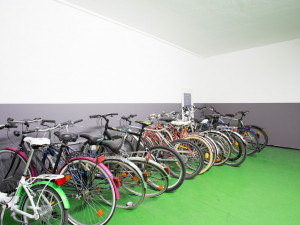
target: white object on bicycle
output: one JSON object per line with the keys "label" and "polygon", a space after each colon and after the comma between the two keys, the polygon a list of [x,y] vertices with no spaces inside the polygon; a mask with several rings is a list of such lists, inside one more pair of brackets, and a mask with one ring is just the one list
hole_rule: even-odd
{"label": "white object on bicycle", "polygon": [[172,121],[171,124],[175,126],[187,126],[191,124],[191,121]]}
{"label": "white object on bicycle", "polygon": [[201,121],[201,124],[205,124],[208,123],[208,119],[205,119]]}
{"label": "white object on bicycle", "polygon": [[38,146],[46,145],[50,145],[50,139],[46,138],[39,138],[28,137],[24,138],[24,141],[30,144],[31,145],[40,145]]}

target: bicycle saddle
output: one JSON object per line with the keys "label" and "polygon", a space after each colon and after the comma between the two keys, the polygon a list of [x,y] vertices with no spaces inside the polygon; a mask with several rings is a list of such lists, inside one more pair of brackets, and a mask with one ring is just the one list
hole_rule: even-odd
{"label": "bicycle saddle", "polygon": [[28,143],[32,146],[32,145],[39,146],[46,145],[50,145],[50,140],[47,138],[36,138],[30,137],[26,137],[25,136],[24,141]]}
{"label": "bicycle saddle", "polygon": [[53,133],[55,134],[53,135],[57,136],[60,141],[67,142],[74,142],[78,139],[78,135],[74,133],[66,133],[62,134],[61,132],[57,131]]}
{"label": "bicycle saddle", "polygon": [[232,114],[225,114],[226,117],[234,117],[236,115]]}
{"label": "bicycle saddle", "polygon": [[118,138],[120,139],[108,140],[103,140],[101,143],[101,145],[108,147],[112,152],[116,153],[120,153],[119,151],[123,145],[123,138]]}
{"label": "bicycle saddle", "polygon": [[162,117],[164,118],[159,118],[159,120],[167,122],[171,122],[175,119],[171,117]]}
{"label": "bicycle saddle", "polygon": [[171,124],[175,126],[187,126],[191,124],[191,121],[172,121]]}
{"label": "bicycle saddle", "polygon": [[134,121],[137,123],[141,124],[143,126],[148,126],[152,124],[153,122],[139,121]]}
{"label": "bicycle saddle", "polygon": [[80,137],[84,138],[88,140],[88,144],[91,145],[99,145],[100,143],[104,138],[102,135],[93,136],[88,134],[80,134]]}

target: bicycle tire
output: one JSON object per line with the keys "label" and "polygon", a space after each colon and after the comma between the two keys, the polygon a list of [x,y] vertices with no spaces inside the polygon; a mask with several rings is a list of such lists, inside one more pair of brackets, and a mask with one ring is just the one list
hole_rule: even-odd
{"label": "bicycle tire", "polygon": [[134,163],[136,164],[143,174],[147,175],[147,177],[145,180],[148,186],[145,197],[154,197],[158,196],[162,194],[167,190],[169,183],[169,176],[163,168],[163,166],[156,162],[150,159],[148,162],[145,158],[139,157],[129,157],[128,159]]}
{"label": "bicycle tire", "polygon": [[194,133],[191,134],[184,139],[186,139],[191,141],[197,145],[200,149],[201,153],[203,156],[203,162],[204,160],[203,166],[199,173],[199,174],[203,174],[207,171],[213,166],[214,158],[214,154],[210,146],[205,139],[201,135],[201,133],[197,135]]}
{"label": "bicycle tire", "polygon": [[193,178],[200,173],[204,165],[204,157],[203,153],[199,147],[198,145],[193,142],[186,139],[191,139],[189,138],[185,138],[183,139],[178,139],[172,142],[171,143],[176,151],[181,155],[184,161],[186,168],[186,174],[185,179],[191,179]]}
{"label": "bicycle tire", "polygon": [[[66,225],[68,221],[68,210],[63,208],[64,206],[61,198],[56,191],[52,188],[48,186],[39,184],[29,189],[34,192],[33,200],[37,199],[36,200],[35,205],[38,201],[39,204],[37,208],[39,215],[39,219],[37,220],[29,218],[21,214],[21,220],[25,222],[25,224],[36,225],[44,224],[59,225]],[[26,194],[22,200],[20,208],[23,211],[32,215],[34,214],[28,195]],[[62,218],[58,221],[55,221],[58,217]],[[44,203],[41,206],[40,203]],[[60,210],[61,214],[58,213]]]}
{"label": "bicycle tire", "polygon": [[[24,172],[28,158],[27,157],[24,152],[18,151],[17,153],[17,149],[9,148],[5,149],[0,150],[0,192],[9,193],[14,192],[17,187],[20,180]],[[36,176],[36,174],[35,170],[31,164],[30,164],[27,175],[30,177]],[[12,160],[15,156],[16,158],[13,164]]]}
{"label": "bicycle tire", "polygon": [[170,170],[171,179],[170,179],[168,187],[166,191],[167,192],[171,192],[179,188],[183,183],[185,178],[186,172],[185,164],[182,158],[178,152],[168,147],[159,145],[160,146],[154,146],[150,148],[149,149],[150,152],[152,157],[153,157],[155,162],[166,164],[169,166]]}
{"label": "bicycle tire", "polygon": [[[73,171],[77,174],[72,173],[71,179],[61,186],[67,196],[71,206],[69,210],[69,222],[75,225],[91,224],[95,225],[106,224],[111,218],[115,211],[117,194],[115,190],[115,185],[111,179],[112,175],[107,173],[108,169],[103,165],[103,168],[95,163],[95,159],[87,157],[78,157],[70,159],[65,165],[63,165],[59,173],[65,176],[71,173],[68,171]],[[79,191],[77,186],[82,186]],[[92,212],[89,216],[85,214]],[[92,173],[87,173],[92,169]],[[91,175],[87,178],[87,174]]]}
{"label": "bicycle tire", "polygon": [[[229,158],[225,163],[227,165],[233,166],[235,167],[241,165],[245,160],[247,156],[247,151],[246,144],[245,144],[240,136],[234,132],[230,132],[229,138],[231,142],[231,148],[232,146],[231,154]],[[239,149],[236,149],[237,148]]]}
{"label": "bicycle tire", "polygon": [[259,145],[258,139],[254,131],[250,130],[246,128],[239,128],[241,127],[237,128],[237,132],[246,140],[247,144],[246,149],[247,147],[247,156],[250,156],[256,153],[259,149],[260,148]]}
{"label": "bicycle tire", "polygon": [[136,165],[130,161],[122,157],[114,156],[106,156],[103,164],[111,171],[115,178],[120,178],[120,183],[119,192],[120,198],[117,202],[117,208],[131,209],[135,208],[141,204],[145,197],[147,184],[145,182],[142,173]]}
{"label": "bicycle tire", "polygon": [[256,134],[258,138],[258,140],[260,147],[259,151],[261,151],[264,147],[268,145],[268,136],[266,132],[265,133],[264,129],[258,126],[254,125],[247,125],[249,126],[245,126],[247,127],[254,131]]}
{"label": "bicycle tire", "polygon": [[[221,133],[221,132],[210,130],[210,131],[203,132],[206,133],[214,140],[221,150],[222,151],[222,155],[217,155],[217,158],[214,164],[215,165],[221,165],[225,163],[229,158],[231,153],[231,144],[227,136]],[[221,160],[218,160],[219,159]]]}

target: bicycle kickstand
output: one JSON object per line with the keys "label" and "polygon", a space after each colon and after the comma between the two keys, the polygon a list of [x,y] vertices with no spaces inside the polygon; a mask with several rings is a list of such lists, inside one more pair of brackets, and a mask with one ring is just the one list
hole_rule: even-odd
{"label": "bicycle kickstand", "polygon": [[7,206],[6,205],[2,205],[1,213],[0,218],[0,225],[3,225],[3,220],[5,211]]}

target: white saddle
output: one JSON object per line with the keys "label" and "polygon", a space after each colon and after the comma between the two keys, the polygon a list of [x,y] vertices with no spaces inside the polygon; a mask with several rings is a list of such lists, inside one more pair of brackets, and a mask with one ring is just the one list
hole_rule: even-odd
{"label": "white saddle", "polygon": [[179,121],[172,121],[171,124],[175,126],[188,126],[193,122],[189,121],[183,121],[177,120]]}
{"label": "white saddle", "polygon": [[50,139],[46,138],[39,138],[28,137],[24,138],[24,141],[30,144],[31,145],[36,145],[40,146],[45,145],[50,145]]}
{"label": "white saddle", "polygon": [[205,124],[208,123],[208,119],[205,119],[201,121],[201,124]]}

